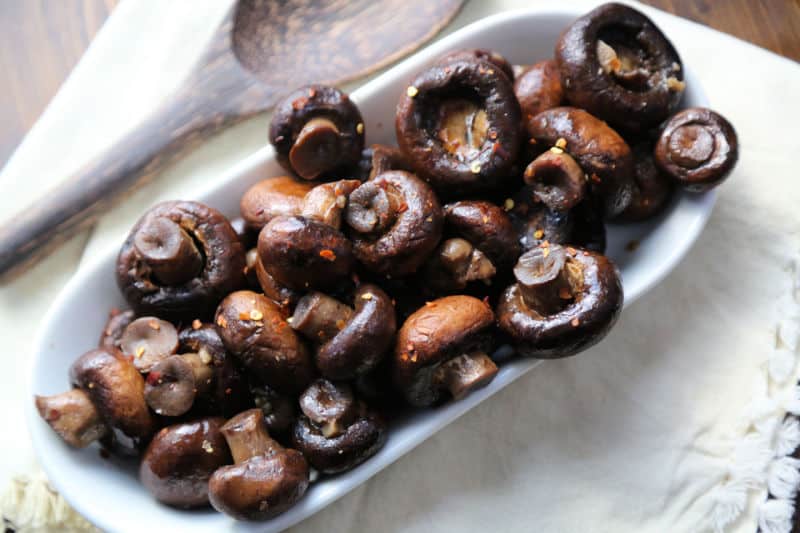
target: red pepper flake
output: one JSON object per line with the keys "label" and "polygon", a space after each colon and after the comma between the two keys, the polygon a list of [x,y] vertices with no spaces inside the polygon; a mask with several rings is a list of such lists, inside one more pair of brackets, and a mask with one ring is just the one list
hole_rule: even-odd
{"label": "red pepper flake", "polygon": [[408,205],[404,202],[398,206],[397,211],[398,213],[402,213],[408,210]]}
{"label": "red pepper flake", "polygon": [[591,180],[596,183],[601,183],[602,181],[601,179],[596,173],[592,173],[590,177]]}
{"label": "red pepper flake", "polygon": [[530,138],[528,142],[531,145],[536,145],[537,143],[536,139],[534,138]]}
{"label": "red pepper flake", "polygon": [[156,370],[152,371],[148,374],[146,382],[150,385],[154,385],[158,384],[162,377],[162,373]]}
{"label": "red pepper flake", "polygon": [[578,327],[580,324],[580,322],[578,318],[576,317],[571,321],[571,325],[574,327]]}
{"label": "red pepper flake", "polygon": [[302,97],[300,97],[292,102],[291,106],[292,104],[293,109],[297,110],[301,110],[302,109],[306,106],[308,102],[308,98]]}
{"label": "red pepper flake", "polygon": [[60,419],[61,415],[61,413],[58,409],[52,408],[46,412],[46,414],[45,419],[49,422],[54,422]]}
{"label": "red pepper flake", "polygon": [[328,261],[332,262],[336,260],[336,256],[334,252],[329,249],[325,249],[319,252],[320,257],[327,260]]}
{"label": "red pepper flake", "polygon": [[222,315],[220,315],[217,320],[217,325],[223,328],[226,328],[227,326],[227,322],[226,318]]}

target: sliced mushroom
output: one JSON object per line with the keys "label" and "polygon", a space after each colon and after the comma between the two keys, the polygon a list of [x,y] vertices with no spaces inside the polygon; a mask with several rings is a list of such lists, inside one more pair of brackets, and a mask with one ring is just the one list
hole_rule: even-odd
{"label": "sliced mushroom", "polygon": [[215,509],[239,520],[265,520],[283,513],[297,502],[305,493],[309,483],[309,467],[303,455],[296,450],[284,448],[270,437],[265,426],[264,417],[260,409],[250,409],[229,420],[221,429],[230,449],[235,464],[221,467],[211,475],[208,485],[210,503]]}
{"label": "sliced mushroom", "polygon": [[155,317],[141,317],[130,323],[125,329],[120,339],[119,347],[124,355],[132,357],[133,364],[141,373],[148,373],[154,365],[176,352],[178,347],[178,333],[175,327],[170,323]]}
{"label": "sliced mushroom", "polygon": [[341,180],[319,185],[308,192],[304,198],[301,216],[319,221],[339,230],[341,226],[342,214],[347,204],[348,196],[362,183],[357,180]]}
{"label": "sliced mushroom", "polygon": [[351,379],[374,368],[386,354],[393,340],[396,329],[395,311],[390,297],[376,285],[363,284],[358,287],[353,297],[355,309],[329,296],[319,293],[310,293],[299,300],[290,325],[316,345],[316,364],[322,375],[332,379]]}
{"label": "sliced mushroom", "polygon": [[655,148],[655,159],[659,169],[671,178],[682,188],[691,192],[704,192],[715,187],[727,178],[738,160],[738,139],[734,128],[725,118],[711,110],[703,108],[689,108],[678,113],[669,120],[664,128]]}
{"label": "sliced mushroom", "polygon": [[295,90],[276,106],[270,126],[270,141],[275,149],[278,161],[286,169],[307,180],[313,180],[358,162],[364,145],[364,122],[358,109],[348,96],[335,88],[319,85],[313,85]]}
{"label": "sliced mushroom", "polygon": [[160,361],[152,367],[146,379],[144,393],[146,402],[157,414],[165,416],[179,416],[189,411],[194,404],[197,396],[207,393],[211,388],[213,381],[214,373],[210,356],[193,353],[174,355]]}
{"label": "sliced mushroom", "polygon": [[402,171],[388,171],[359,186],[350,196],[344,219],[349,228],[355,257],[371,271],[386,275],[400,277],[414,273],[437,245],[442,233],[443,212],[435,194],[426,183],[409,173]]}
{"label": "sliced mushroom", "polygon": [[411,315],[405,322],[398,333],[394,357],[393,378],[396,385],[403,392],[408,403],[420,407],[434,404],[442,398],[443,391],[448,391],[454,399],[460,399],[468,393],[489,383],[497,373],[497,367],[487,354],[492,341],[491,331],[494,321],[492,310],[482,301],[469,296],[458,295],[446,297],[430,302]]}
{"label": "sliced mushroom", "polygon": [[301,341],[287,322],[279,307],[263,295],[250,291],[237,291],[227,296],[221,303],[217,311],[215,321],[217,331],[229,353],[237,357],[257,381],[285,393],[296,393],[303,390],[311,381],[314,373],[312,361],[305,344]]}
{"label": "sliced mushroom", "polygon": [[379,451],[386,441],[387,429],[384,422],[374,413],[368,410],[364,404],[355,399],[349,385],[343,383],[335,384],[327,380],[321,379],[311,384],[300,396],[300,404],[303,415],[299,417],[293,428],[292,443],[306,458],[313,467],[323,473],[337,473],[349,470],[362,463]]}
{"label": "sliced mushroom", "polygon": [[225,419],[212,417],[165,427],[156,434],[145,451],[139,469],[140,480],[147,490],[159,501],[168,505],[180,508],[192,508],[208,505],[208,482],[213,472],[232,461],[225,439],[220,431]]}
{"label": "sliced mushroom", "polygon": [[69,445],[78,448],[83,448],[107,434],[108,428],[101,418],[99,413],[86,392],[80,389],[73,389],[66,392],[51,396],[35,396],[36,407],[42,419],[46,421],[57,434]]}
{"label": "sliced mushroom", "polygon": [[164,202],[153,207],[136,224],[123,245],[117,260],[117,283],[125,298],[138,315],[153,315],[172,321],[188,320],[210,314],[224,295],[243,286],[245,282],[244,273],[245,259],[243,246],[227,219],[218,211],[197,202]]}
{"label": "sliced mushroom", "polygon": [[259,231],[272,219],[279,216],[288,216],[299,215],[302,210],[305,195],[314,187],[314,183],[300,181],[288,176],[279,176],[260,181],[247,190],[241,199],[240,206],[241,213],[249,228]]}
{"label": "sliced mushroom", "polygon": [[505,291],[497,308],[498,323],[501,329],[513,339],[515,349],[522,355],[539,358],[558,358],[573,355],[597,343],[608,333],[621,312],[623,301],[623,291],[617,267],[606,257],[594,252],[556,245],[534,248],[522,255],[514,270],[517,282]]}
{"label": "sliced mushroom", "polygon": [[119,349],[119,342],[126,327],[136,318],[135,313],[131,310],[121,311],[117,309],[112,309],[109,313],[109,317],[103,329],[98,345],[98,347],[110,350]]}

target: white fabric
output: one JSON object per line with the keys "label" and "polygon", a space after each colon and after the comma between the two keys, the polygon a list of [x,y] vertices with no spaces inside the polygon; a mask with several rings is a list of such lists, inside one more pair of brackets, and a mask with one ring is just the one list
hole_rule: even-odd
{"label": "white fabric", "polygon": [[[714,33],[706,40],[670,27],[668,19],[662,25],[709,94],[713,107],[728,117],[739,132],[742,160],[723,189],[708,227],[684,262],[657,288],[627,309],[617,327],[602,344],[580,357],[548,363],[460,419],[357,490],[297,527],[296,531],[366,531],[695,531],[734,521],[727,529],[751,533],[759,522],[766,531],[785,532],[791,499],[765,500],[768,486],[778,495],[787,497],[798,484],[795,462],[782,459],[800,440],[797,421],[782,423],[784,409],[796,409],[798,305],[790,296],[797,269],[789,266],[800,250],[800,181],[797,177],[800,71],[799,65],[737,40]],[[59,93],[0,176],[0,219],[4,217],[113,141],[178,84],[227,7],[228,0],[128,0],[120,4]],[[0,425],[11,430],[0,432],[0,482],[34,465],[20,405],[27,401],[26,361],[39,320],[57,292],[77,266],[87,237],[81,236],[19,281],[0,289],[0,334],[5,371],[0,374]],[[145,207],[161,199],[190,196],[193,184],[214,179],[221,171],[266,143],[266,117],[257,117],[211,141],[102,219],[89,241],[86,254],[117,243]],[[470,1],[448,31],[493,12],[531,4],[530,0]]]}

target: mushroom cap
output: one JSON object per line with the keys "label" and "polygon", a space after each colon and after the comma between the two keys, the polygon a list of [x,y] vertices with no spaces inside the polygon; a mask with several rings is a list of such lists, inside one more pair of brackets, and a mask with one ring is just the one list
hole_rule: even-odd
{"label": "mushroom cap", "polygon": [[153,366],[176,352],[178,348],[178,333],[175,327],[169,322],[153,317],[141,317],[130,323],[124,330],[119,342],[119,348],[125,356],[133,356],[133,363],[137,370],[143,373],[149,372]]}
{"label": "mushroom cap", "polygon": [[489,202],[477,200],[466,200],[445,205],[445,232],[451,232],[464,238],[487,255],[498,268],[504,268],[513,265],[520,253],[520,249],[516,234],[511,219],[503,209]]}
{"label": "mushroom cap", "polygon": [[109,313],[109,317],[103,329],[98,345],[98,347],[110,350],[119,349],[119,342],[126,327],[136,318],[135,313],[131,310],[121,311],[117,309],[112,309]]}
{"label": "mushroom cap", "polygon": [[86,392],[104,420],[109,425],[120,430],[126,435],[132,438],[148,438],[156,428],[155,420],[148,409],[144,397],[144,379],[131,362],[121,352],[102,349],[95,349],[84,354],[73,363],[70,369],[70,378],[72,383]]}
{"label": "mushroom cap", "polygon": [[486,349],[491,340],[490,330],[494,323],[494,315],[490,307],[482,301],[470,296],[456,295],[444,297],[428,303],[408,317],[398,332],[393,362],[393,379],[397,387],[404,391],[407,400],[414,405],[429,405],[439,399],[440,391],[432,385],[433,374],[439,364],[467,352]]}
{"label": "mushroom cap", "polygon": [[[138,315],[153,315],[173,321],[188,320],[210,314],[225,295],[245,285],[244,269],[245,265],[244,248],[227,219],[217,210],[197,202],[178,201],[160,203],[151,209],[136,223],[122,247],[117,262],[117,283],[125,298]],[[133,242],[140,227],[149,224],[149,219],[162,217],[172,220],[189,234],[204,258],[202,271],[190,280],[178,285],[161,285],[151,274],[150,270],[140,259]]]}
{"label": "mushroom cap", "polygon": [[460,60],[478,60],[490,63],[499,68],[505,74],[509,81],[514,81],[514,72],[512,67],[506,58],[496,51],[478,48],[479,49],[467,49],[459,50],[445,54],[436,62],[444,64]]}
{"label": "mushroom cap", "polygon": [[537,62],[523,71],[514,82],[514,91],[521,108],[523,117],[530,118],[543,111],[560,105],[564,97],[558,65],[553,59]]}
{"label": "mushroom cap", "polygon": [[154,437],[144,453],[139,470],[140,481],[158,501],[175,507],[188,508],[208,505],[208,481],[214,471],[223,466],[231,463],[232,459],[226,442],[220,430],[225,421],[221,418],[211,417],[187,423],[181,423],[163,428]]}
{"label": "mushroom cap", "polygon": [[313,182],[303,181],[287,176],[277,176],[260,181],[247,190],[242,197],[240,203],[240,209],[242,216],[250,228],[259,230],[273,218],[280,216],[286,216],[299,215],[302,209],[304,197],[314,186]]}
{"label": "mushroom cap", "polygon": [[216,328],[227,350],[238,358],[257,380],[281,392],[296,393],[304,389],[311,380],[314,372],[312,362],[305,345],[286,321],[279,307],[263,295],[250,291],[238,291],[228,295],[219,305],[215,319]]}
{"label": "mushroom cap", "polygon": [[255,456],[241,463],[221,467],[212,474],[208,484],[210,502],[215,509],[239,520],[265,520],[283,513],[295,504],[305,493],[309,483],[309,470],[307,461],[300,452],[292,449],[286,449]]}
{"label": "mushroom cap", "polygon": [[158,362],[152,367],[145,381],[145,399],[148,404],[157,414],[170,417],[179,416],[187,412],[194,404],[198,392],[195,381],[195,376],[192,365],[183,357],[179,355],[173,355]]}
{"label": "mushroom cap", "polygon": [[644,141],[633,146],[632,150],[635,161],[634,190],[630,205],[614,220],[620,222],[634,222],[646,220],[659,214],[669,203],[675,188],[673,183],[668,176],[661,172],[655,161],[652,142]]}
{"label": "mushroom cap", "polygon": [[[657,124],[668,116],[678,105],[683,91],[676,89],[684,78],[681,59],[671,42],[649,18],[637,10],[622,4],[607,2],[576,20],[563,31],[556,46],[555,53],[567,99],[574,105],[585,109],[597,117],[628,130],[639,131]],[[597,43],[601,40],[613,46],[629,48],[635,53],[643,49],[638,62],[645,62],[646,80],[639,80],[638,87],[631,87],[602,66]]]}
{"label": "mushroom cap", "polygon": [[392,343],[397,328],[395,312],[391,298],[378,286],[371,284],[361,284],[354,294],[355,312],[335,336],[320,346],[316,352],[316,364],[322,375],[332,379],[351,379],[374,368],[386,354]]}
{"label": "mushroom cap", "polygon": [[518,283],[511,285],[503,294],[497,307],[498,326],[513,339],[516,352],[526,356],[547,359],[565,357],[575,354],[597,343],[610,331],[622,310],[623,300],[623,290],[617,267],[606,257],[598,253],[582,249],[566,248],[564,271],[574,299],[561,310],[553,314],[543,314],[526,304]]}
{"label": "mushroom cap", "polygon": [[297,216],[273,218],[262,230],[259,236],[258,245],[259,256],[264,269],[280,284],[296,290],[330,287],[349,275],[354,260],[351,244],[340,231],[319,221]]}
{"label": "mushroom cap", "polygon": [[574,158],[589,178],[590,189],[602,202],[606,217],[612,217],[622,212],[630,204],[633,188],[634,160],[629,146],[621,136],[604,122],[584,110],[572,107],[556,107],[542,112],[527,121],[528,132],[537,142],[545,146],[553,146],[560,138],[566,141],[565,151]]}

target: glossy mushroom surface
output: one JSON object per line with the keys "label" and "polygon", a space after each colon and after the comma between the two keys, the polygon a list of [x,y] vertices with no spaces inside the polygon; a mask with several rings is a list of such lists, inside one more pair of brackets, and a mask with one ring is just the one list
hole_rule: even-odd
{"label": "glossy mushroom surface", "polygon": [[299,215],[302,210],[305,196],[314,187],[314,183],[306,181],[301,181],[288,176],[278,176],[259,181],[247,190],[242,197],[240,203],[240,211],[249,228],[258,231],[272,219],[279,216],[286,216]]}
{"label": "glossy mushroom surface", "polygon": [[487,304],[471,296],[456,295],[444,297],[428,303],[408,317],[398,332],[393,361],[393,380],[409,404],[420,407],[437,403],[447,392],[455,399],[463,397],[470,391],[488,384],[498,371],[497,367],[486,354],[492,343],[491,329],[494,323],[494,314]]}
{"label": "glossy mushroom surface", "polygon": [[219,468],[210,477],[208,485],[210,503],[215,509],[239,520],[265,520],[283,513],[293,505],[304,495],[309,484],[309,466],[301,452],[283,447],[269,436],[261,409],[251,409],[231,418],[221,429],[234,459],[234,464]]}
{"label": "glossy mushroom surface", "polygon": [[530,118],[543,111],[561,105],[564,99],[563,89],[561,82],[560,73],[556,62],[552,59],[539,62],[525,69],[516,79],[514,83],[514,91],[521,108],[522,116],[526,118]]}
{"label": "glossy mushroom surface", "polygon": [[392,344],[396,330],[395,310],[390,297],[376,285],[366,283],[359,286],[353,296],[353,307],[320,293],[310,293],[298,301],[290,325],[316,345],[315,355],[316,365],[321,374],[327,378],[340,380],[351,379],[374,368],[386,354]]}
{"label": "glossy mushroom surface", "polygon": [[196,202],[177,201],[160,203],[147,212],[136,224],[123,245],[118,257],[116,274],[117,283],[125,298],[138,315],[153,315],[170,320],[188,320],[209,314],[226,294],[243,286],[245,259],[243,246],[227,219],[215,209]]}
{"label": "glossy mushroom surface", "polygon": [[599,342],[610,330],[621,312],[623,301],[622,285],[616,266],[606,257],[594,252],[557,245],[549,245],[532,249],[521,256],[514,270],[518,282],[506,289],[497,307],[498,326],[511,338],[518,353],[525,356],[547,359],[571,356]]}
{"label": "glossy mushroom surface", "polygon": [[269,139],[275,149],[278,162],[288,170],[307,180],[314,180],[347,166],[357,164],[364,146],[364,122],[358,109],[348,96],[335,88],[319,85],[312,85],[295,90],[276,106],[270,126]]}
{"label": "glossy mushroom surface", "polygon": [[630,203],[633,191],[633,182],[634,162],[630,148],[623,138],[603,121],[581,109],[570,107],[558,107],[544,111],[526,122],[528,131],[538,144],[549,147],[557,146],[571,156],[583,170],[588,177],[590,190],[601,202],[605,216],[610,218],[622,212]]}
{"label": "glossy mushroom surface", "polygon": [[119,342],[119,349],[125,355],[131,357],[134,365],[140,372],[147,373],[157,363],[173,354],[177,351],[179,343],[177,330],[171,323],[154,317],[140,317],[132,322],[125,328]]}
{"label": "glossy mushroom surface", "polygon": [[356,258],[371,271],[389,276],[404,276],[414,273],[436,246],[442,234],[443,214],[438,198],[430,186],[412,174],[402,171],[388,171],[361,185],[350,195],[345,217]]}
{"label": "glossy mushroom surface", "polygon": [[195,403],[196,398],[207,393],[211,388],[213,382],[214,374],[211,357],[206,354],[189,353],[170,356],[153,365],[145,381],[144,393],[147,404],[156,414],[173,417],[182,415],[189,411]]}
{"label": "glossy mushroom surface", "polygon": [[361,402],[355,399],[350,386],[344,383],[336,384],[327,380],[320,379],[311,384],[301,395],[299,401],[302,413],[293,427],[292,436],[292,443],[306,458],[313,467],[323,473],[333,474],[349,470],[371,457],[384,445],[387,435],[387,429],[384,422]]}
{"label": "glossy mushroom surface", "polygon": [[673,116],[664,127],[655,148],[655,161],[661,171],[671,178],[682,188],[691,192],[704,192],[717,186],[728,177],[738,160],[738,138],[732,125],[723,117],[714,111],[704,108],[689,108],[681,111]]}
{"label": "glossy mushroom surface", "polygon": [[530,186],[534,197],[552,210],[561,211],[568,211],[582,201],[585,196],[587,187],[587,176],[575,160],[561,148],[555,146],[534,159],[526,168],[523,176],[526,184]]}
{"label": "glossy mushroom surface", "polygon": [[681,59],[670,41],[650,19],[636,9],[617,3],[604,4],[576,20],[561,34],[555,52],[566,97],[574,105],[585,109],[596,116],[626,130],[640,131],[656,125],[672,113],[678,105],[685,87]]}
{"label": "glossy mushroom surface", "polygon": [[396,134],[400,149],[412,164],[417,174],[428,182],[444,197],[458,197],[470,192],[491,189],[509,178],[509,171],[518,154],[520,141],[520,111],[510,80],[493,64],[478,60],[456,60],[451,62],[436,64],[415,77],[401,96],[396,115]]}
{"label": "glossy mushroom surface", "polygon": [[225,421],[223,418],[211,417],[191,422],[172,425],[161,429],[154,437],[144,453],[139,470],[139,478],[147,490],[160,502],[177,508],[194,508],[208,505],[208,482],[212,473],[222,466],[230,464],[232,460],[227,444],[220,430]]}
{"label": "glossy mushroom surface", "polygon": [[642,142],[632,148],[635,161],[634,190],[630,205],[614,221],[627,222],[635,222],[642,221],[652,218],[662,212],[669,203],[675,186],[671,179],[659,169],[655,162],[653,145],[649,142]]}

